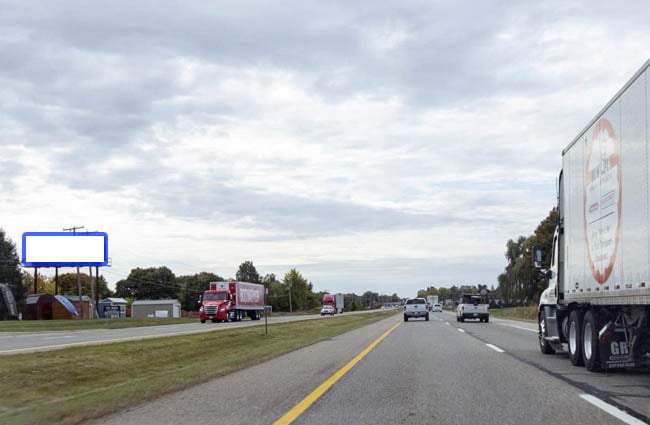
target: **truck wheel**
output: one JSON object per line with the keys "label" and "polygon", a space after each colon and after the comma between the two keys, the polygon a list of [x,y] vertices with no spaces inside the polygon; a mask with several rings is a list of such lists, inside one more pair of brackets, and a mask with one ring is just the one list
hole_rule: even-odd
{"label": "truck wheel", "polygon": [[489,316],[487,317],[485,317],[484,321],[486,322],[484,323],[489,323]]}
{"label": "truck wheel", "polygon": [[200,320],[201,323],[205,323],[207,321],[205,320]]}
{"label": "truck wheel", "polygon": [[425,317],[425,321],[429,321],[429,314],[427,313]]}
{"label": "truck wheel", "polygon": [[583,340],[583,359],[586,369],[591,372],[600,372],[601,370],[599,355],[600,353],[599,347],[598,324],[598,317],[596,312],[589,310],[584,317],[582,330]]}
{"label": "truck wheel", "polygon": [[408,322],[408,316],[404,315],[404,321],[407,322]]}
{"label": "truck wheel", "polygon": [[460,322],[464,322],[464,317],[462,316],[460,316],[459,320]]}
{"label": "truck wheel", "polygon": [[575,366],[582,366],[584,365],[582,353],[582,339],[581,335],[582,325],[582,314],[578,309],[571,312],[568,325],[569,329],[568,341],[570,362]]}
{"label": "truck wheel", "polygon": [[554,354],[555,350],[552,345],[545,340],[544,337],[548,336],[548,332],[546,327],[545,314],[546,312],[542,311],[539,316],[538,325],[538,338],[541,352],[544,354]]}

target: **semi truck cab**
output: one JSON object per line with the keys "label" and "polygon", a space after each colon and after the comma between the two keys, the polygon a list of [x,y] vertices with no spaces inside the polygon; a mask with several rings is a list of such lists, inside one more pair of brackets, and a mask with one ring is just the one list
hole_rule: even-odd
{"label": "semi truck cab", "polygon": [[201,306],[199,311],[201,323],[205,323],[208,319],[214,322],[221,321],[229,321],[228,312],[230,309],[230,305],[232,298],[227,283],[223,283],[220,288],[218,284],[222,282],[218,282],[216,283],[211,283],[210,289],[205,291],[202,295],[200,302]]}

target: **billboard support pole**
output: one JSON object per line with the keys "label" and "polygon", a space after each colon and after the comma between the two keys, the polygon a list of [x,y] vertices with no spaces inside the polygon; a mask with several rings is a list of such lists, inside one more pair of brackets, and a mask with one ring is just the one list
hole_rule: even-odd
{"label": "billboard support pole", "polygon": [[84,317],[82,305],[82,292],[80,279],[79,268],[77,265],[77,279],[78,295],[79,299],[78,308],[79,306],[80,319],[84,320]]}
{"label": "billboard support pole", "polygon": [[97,311],[98,309],[98,305],[100,297],[99,282],[98,278],[99,276],[98,271],[99,267],[97,265],[95,268],[95,275],[96,291],[96,295],[95,304],[97,307]]}
{"label": "billboard support pole", "polygon": [[[89,312],[92,305],[93,304],[95,297],[95,287],[93,281],[92,266],[89,266],[89,277],[90,281],[91,299],[89,306]],[[96,309],[92,308],[92,313],[89,314],[91,320],[95,318],[95,310]]]}
{"label": "billboard support pole", "polygon": [[58,295],[59,289],[59,280],[58,271],[59,267],[55,267],[55,295]]}
{"label": "billboard support pole", "polygon": [[34,294],[36,294],[38,293],[37,286],[37,273],[38,267],[35,267],[34,270],[34,284],[33,291],[34,289]]}

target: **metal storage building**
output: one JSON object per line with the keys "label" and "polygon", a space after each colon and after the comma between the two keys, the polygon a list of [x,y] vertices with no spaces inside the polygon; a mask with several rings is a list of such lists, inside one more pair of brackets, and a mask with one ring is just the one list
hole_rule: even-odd
{"label": "metal storage building", "polygon": [[163,299],[161,300],[138,300],[133,302],[131,306],[131,318],[181,318],[181,303],[176,299]]}
{"label": "metal storage building", "polygon": [[104,318],[126,318],[127,300],[123,298],[111,298],[102,299],[98,304],[98,311],[99,317]]}

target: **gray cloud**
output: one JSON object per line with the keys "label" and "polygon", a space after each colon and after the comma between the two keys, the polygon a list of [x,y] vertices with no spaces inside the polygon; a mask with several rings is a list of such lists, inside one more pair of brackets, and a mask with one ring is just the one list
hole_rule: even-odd
{"label": "gray cloud", "polygon": [[161,209],[171,214],[188,217],[213,218],[221,217],[233,220],[249,217],[253,219],[253,225],[258,228],[278,232],[281,237],[294,236],[302,237],[346,234],[352,231],[379,230],[426,226],[437,226],[444,222],[444,218],[433,215],[415,215],[388,209],[371,208],[366,206],[330,200],[315,200],[293,196],[271,194],[248,190],[244,188],[220,187],[216,184],[212,189],[196,187],[188,187],[184,189],[158,194],[163,196],[159,199]]}

